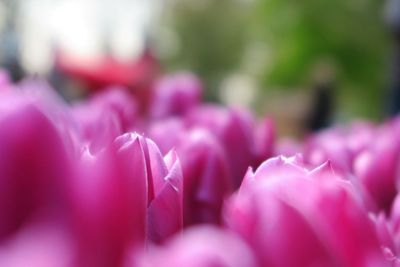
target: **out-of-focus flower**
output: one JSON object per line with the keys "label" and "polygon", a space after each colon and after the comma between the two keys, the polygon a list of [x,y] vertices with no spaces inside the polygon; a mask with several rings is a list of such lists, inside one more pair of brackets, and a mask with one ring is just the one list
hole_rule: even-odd
{"label": "out-of-focus flower", "polygon": [[302,144],[298,141],[288,138],[283,138],[278,140],[273,153],[275,156],[282,155],[288,157],[301,153],[303,149]]}
{"label": "out-of-focus flower", "polygon": [[85,145],[87,144],[92,152],[96,152],[111,143],[119,135],[132,129],[136,124],[138,120],[138,116],[137,115],[138,109],[136,101],[131,95],[122,88],[112,87],[95,95],[88,101],[77,103],[73,106],[72,113],[76,122],[81,142]]}
{"label": "out-of-focus flower", "polygon": [[316,134],[308,138],[305,145],[304,149],[304,153],[305,161],[314,166],[317,166],[328,160],[331,162],[335,170],[341,172],[348,173],[352,171],[352,166],[351,155],[346,143],[346,139],[344,135],[343,129],[339,128],[332,128]]}
{"label": "out-of-focus flower", "polygon": [[183,179],[181,166],[175,151],[172,150],[163,158],[159,149],[155,143],[149,139],[131,133],[127,133],[117,139],[116,142],[122,144],[122,147],[131,142],[138,137],[143,148],[146,164],[146,168],[148,193],[147,232],[148,236],[151,241],[159,243],[165,240],[172,235],[182,230],[183,224]]}
{"label": "out-of-focus flower", "polygon": [[65,208],[63,204],[62,184],[71,175],[70,164],[64,144],[56,128],[34,102],[23,96],[21,92],[1,92],[0,99],[0,139],[0,237],[1,240],[22,227],[33,218],[55,216]]}
{"label": "out-of-focus flower", "polygon": [[185,231],[183,235],[176,237],[167,244],[165,248],[152,248],[149,252],[144,254],[133,266],[138,267],[157,267],[161,266],[168,267],[175,267],[179,266],[184,267],[188,266],[193,267],[254,267],[258,266],[255,258],[252,252],[246,244],[236,235],[228,231],[208,226],[194,227]]}
{"label": "out-of-focus flower", "polygon": [[178,154],[181,159],[182,167],[184,178],[184,223],[186,226],[198,223],[212,223],[219,224],[223,202],[226,197],[232,192],[233,188],[227,163],[223,149],[210,133],[200,129],[196,129],[187,133],[181,144],[177,149]]}
{"label": "out-of-focus flower", "polygon": [[258,256],[263,266],[347,266],[351,267],[366,266],[389,266],[388,261],[384,259],[375,230],[365,211],[357,200],[350,184],[332,174],[328,165],[309,171],[299,162],[299,158],[285,158],[281,157],[265,161],[254,174],[250,169],[239,191],[227,204],[225,212],[227,226],[240,234],[251,246]]}
{"label": "out-of-focus flower", "polygon": [[82,139],[78,122],[74,118],[72,109],[68,103],[59,95],[56,92],[46,81],[40,79],[30,78],[22,81],[12,89],[12,91],[20,91],[21,95],[20,97],[28,99],[44,114],[45,114],[57,130],[69,153],[73,158],[81,153]]}
{"label": "out-of-focus flower", "polygon": [[200,80],[192,74],[188,73],[177,73],[177,74],[166,76],[161,79],[156,83],[153,94],[150,113],[153,118],[163,118],[169,116],[182,116],[200,103],[203,91],[203,87]]}
{"label": "out-of-focus flower", "polygon": [[11,81],[9,75],[7,71],[0,69],[0,90],[2,90],[6,89],[11,85]]}
{"label": "out-of-focus flower", "polygon": [[224,200],[233,190],[231,171],[229,168],[225,150],[215,136],[206,129],[202,128],[196,128],[190,129],[186,128],[181,120],[177,118],[170,118],[165,121],[154,122],[149,130],[150,137],[159,145],[162,150],[167,151],[168,149],[175,148],[182,165],[184,181],[184,223],[186,226],[199,223],[214,223],[219,224],[222,205]]}
{"label": "out-of-focus flower", "polygon": [[90,105],[94,105],[108,112],[112,112],[116,114],[121,125],[123,133],[133,129],[138,118],[138,104],[136,100],[125,88],[119,87],[110,87],[94,95],[90,100]]}
{"label": "out-of-focus flower", "polygon": [[377,232],[382,244],[384,252],[385,257],[391,262],[393,267],[397,267],[400,266],[400,210],[400,197],[398,194],[393,203],[391,211],[389,216],[382,212],[377,215],[371,215],[375,224]]}
{"label": "out-of-focus flower", "polygon": [[397,195],[393,203],[391,211],[389,216],[385,216],[385,218],[388,217],[386,224],[382,228],[382,223],[378,222],[380,221],[376,219],[378,227],[380,233],[384,233],[384,235],[380,234],[380,236],[384,238],[385,242],[384,243],[392,252],[395,256],[400,256],[400,195]]}
{"label": "out-of-focus flower", "polygon": [[138,105],[134,97],[122,88],[116,87],[111,87],[94,95],[90,100],[76,103],[73,107],[73,116],[78,126],[78,130],[81,141],[84,145],[88,144],[91,151],[96,152],[111,143],[119,135],[138,127],[139,118],[138,113]]}
{"label": "out-of-focus flower", "polygon": [[70,195],[71,220],[77,249],[76,266],[121,266],[127,251],[133,247],[143,246],[145,239],[147,200],[147,188],[146,165],[144,154],[139,139],[137,138],[121,147],[113,142],[95,156],[91,155],[89,151],[85,151],[82,157],[78,172],[74,179],[70,181],[69,189]]}
{"label": "out-of-focus flower", "polygon": [[374,138],[376,129],[372,124],[364,122],[355,122],[347,128],[341,127],[334,127],[312,135],[305,141],[304,152],[305,161],[315,166],[319,165],[328,160],[330,161],[335,171],[339,171],[345,173],[353,173],[353,163],[356,157],[368,147]]}
{"label": "out-of-focus flower", "polygon": [[392,130],[384,128],[376,134],[374,141],[370,143],[366,149],[361,153],[357,157],[354,164],[354,173],[357,178],[373,200],[377,210],[382,210],[389,212],[397,192],[396,190],[398,165],[399,161],[400,144],[399,140]]}
{"label": "out-of-focus flower", "polygon": [[168,118],[151,123],[148,128],[147,133],[151,139],[155,141],[158,146],[163,154],[166,154],[170,150],[179,146],[181,141],[185,138],[186,132],[189,131],[185,126],[182,120],[176,117],[171,117],[173,118]]}
{"label": "out-of-focus flower", "polygon": [[[274,123],[272,119],[268,117],[266,117],[259,122],[256,126],[254,130],[253,136],[254,140],[253,145],[253,153],[255,158],[254,161],[253,166],[257,167],[264,161],[270,157],[274,154],[275,146],[275,127]],[[297,154],[294,153],[290,155]]]}
{"label": "out-of-focus flower", "polygon": [[118,114],[111,110],[105,110],[101,107],[94,105],[89,105],[86,103],[75,104],[73,108],[73,114],[78,126],[78,131],[81,143],[81,146],[87,146],[91,153],[97,153],[112,142],[118,136],[123,133],[121,122],[118,117]]}
{"label": "out-of-focus flower", "polygon": [[392,220],[386,216],[383,212],[382,212],[377,215],[370,213],[369,215],[375,227],[376,231],[378,237],[385,256],[388,260],[392,261],[396,256],[394,255],[398,254],[398,250],[394,233],[393,228]]}
{"label": "out-of-focus flower", "polygon": [[82,165],[75,180],[71,182],[70,189],[71,217],[78,250],[77,261],[80,266],[122,266],[129,251],[143,247],[147,237],[153,242],[162,242],[171,235],[182,229],[182,176],[179,163],[173,151],[163,159],[156,145],[151,141],[136,134],[128,133],[119,137],[112,143],[94,156],[87,149],[82,156]]}
{"label": "out-of-focus flower", "polygon": [[[67,106],[60,100],[38,84],[31,83],[23,85],[19,91],[8,90],[1,92],[0,111],[0,218],[0,264],[7,266],[26,266],[28,260],[30,266],[122,266],[128,253],[133,249],[142,248],[148,242],[161,242],[182,229],[183,221],[182,214],[183,180],[179,161],[173,151],[163,157],[155,144],[150,140],[136,134],[130,133],[120,136],[115,140],[121,129],[110,127],[106,124],[97,129],[103,131],[111,130],[111,134],[105,134],[101,142],[97,142],[99,132],[93,131],[83,139],[79,127],[83,127],[82,122],[75,119]],[[133,112],[120,97],[112,94],[93,99],[89,105],[99,112],[92,124],[101,124],[104,119],[100,114],[112,113],[114,119],[122,124],[125,118],[132,119]],[[32,239],[40,235],[44,237],[34,248]],[[71,133],[77,134],[77,140],[66,140]],[[95,150],[89,149],[94,141],[97,146]],[[81,114],[87,116],[87,108]],[[30,253],[30,249],[36,254],[36,258]],[[53,244],[60,249],[52,249]],[[54,255],[45,256],[53,251]],[[21,260],[17,256],[25,255]],[[54,114],[50,113],[54,106]]]}
{"label": "out-of-focus flower", "polygon": [[0,266],[15,267],[22,267],[26,266],[37,267],[65,267],[78,266],[73,264],[73,249],[70,236],[63,226],[53,221],[43,221],[39,223],[34,223],[23,228],[14,235],[0,244]]}
{"label": "out-of-focus flower", "polygon": [[229,168],[231,169],[234,188],[238,188],[240,184],[248,166],[258,165],[260,158],[271,156],[274,137],[273,125],[270,120],[265,119],[257,130],[251,114],[243,110],[230,109],[220,106],[208,104],[200,106],[189,113],[185,119],[185,124],[191,127],[200,127],[208,130],[216,137],[223,146],[228,159]]}

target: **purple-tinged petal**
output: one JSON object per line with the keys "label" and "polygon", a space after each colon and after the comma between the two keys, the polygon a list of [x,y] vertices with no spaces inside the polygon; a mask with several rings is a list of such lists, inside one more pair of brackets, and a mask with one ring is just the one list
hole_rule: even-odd
{"label": "purple-tinged petal", "polygon": [[203,227],[194,227],[184,232],[182,236],[178,236],[173,239],[163,248],[155,248],[140,258],[134,267],[174,267],[178,266],[183,267],[189,266],[194,267],[257,267],[258,265],[252,252],[247,245],[231,232],[217,228],[201,226]]}
{"label": "purple-tinged petal", "polygon": [[203,87],[199,79],[193,75],[188,73],[178,73],[178,74],[167,76],[163,78],[156,84],[150,111],[153,118],[162,118],[170,116],[178,116],[183,115],[191,109],[199,104],[202,96]]}
{"label": "purple-tinged petal", "polygon": [[95,95],[90,101],[90,105],[98,106],[100,108],[112,112],[116,114],[123,130],[123,131],[127,131],[131,129],[134,125],[137,119],[138,109],[138,105],[135,98],[124,88],[116,87],[111,87]]}
{"label": "purple-tinged petal", "polygon": [[148,130],[148,134],[151,139],[155,141],[158,146],[163,154],[166,154],[170,150],[177,147],[185,134],[186,129],[182,120],[177,118],[170,118],[163,120],[159,120],[151,123]]}
{"label": "purple-tinged petal", "polygon": [[219,141],[222,144],[225,151],[229,166],[231,170],[234,188],[238,188],[248,167],[256,162],[256,158],[254,154],[254,148],[253,127],[252,123],[243,110],[227,109],[221,106],[208,104],[198,107],[190,112],[185,119],[187,126],[191,128],[202,128],[212,133]]}
{"label": "purple-tinged petal", "polygon": [[379,208],[388,212],[396,195],[396,177],[399,159],[399,148],[396,137],[389,132],[388,132],[376,137],[374,143],[356,158],[354,165],[354,173],[359,178],[361,183],[374,200]]}
{"label": "purple-tinged petal", "polygon": [[178,151],[181,161],[184,178],[184,225],[190,225],[204,222],[211,223],[219,223],[221,210],[224,198],[232,192],[232,184],[225,155],[223,150],[215,138],[207,132],[202,130],[192,130],[188,135],[181,147],[179,147]]}
{"label": "purple-tinged petal", "polygon": [[70,163],[62,140],[55,127],[45,115],[29,100],[16,93],[4,94],[0,96],[4,101],[0,101],[0,219],[0,239],[16,230],[34,216],[51,216],[60,215],[60,207],[63,207],[63,192],[62,185],[70,173]]}
{"label": "purple-tinged petal", "polygon": [[132,247],[143,247],[146,234],[147,182],[145,159],[142,147],[138,137],[126,140],[122,145],[115,143],[111,144],[94,158],[83,162],[77,177],[71,182],[71,195],[72,221],[74,228],[78,251],[77,258],[78,266],[104,266],[117,267],[121,265],[128,250]]}
{"label": "purple-tinged petal", "polygon": [[31,225],[23,229],[11,238],[0,245],[0,266],[15,267],[24,267],[28,266],[35,267],[68,267],[75,266],[72,264],[73,256],[72,243],[68,234],[62,226],[48,222],[37,225]]}
{"label": "purple-tinged petal", "polygon": [[163,241],[174,234],[182,230],[183,226],[183,179],[181,165],[175,154],[172,150],[166,157],[168,172],[165,177],[162,177],[162,184],[155,183],[155,196],[148,209],[148,224],[149,236],[151,240],[158,243]]}
{"label": "purple-tinged petal", "polygon": [[281,157],[269,160],[258,167],[262,171],[256,170],[252,185],[240,191],[227,202],[224,214],[225,221],[228,226],[242,236],[254,249],[264,267],[299,266],[347,266],[351,267],[380,266],[388,266],[388,262],[384,259],[376,232],[365,211],[356,197],[356,192],[348,181],[336,176],[329,177],[329,163],[314,171],[310,171],[303,167],[298,160]]}
{"label": "purple-tinged petal", "polygon": [[254,145],[255,163],[256,167],[265,160],[269,158],[273,155],[274,151],[275,137],[275,127],[272,119],[267,117],[268,118],[263,119],[260,124],[256,127],[254,135],[255,135],[254,139],[255,139]]}

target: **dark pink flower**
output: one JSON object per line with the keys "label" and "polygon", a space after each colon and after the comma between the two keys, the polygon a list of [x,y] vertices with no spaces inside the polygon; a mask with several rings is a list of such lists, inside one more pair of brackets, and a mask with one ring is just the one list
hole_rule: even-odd
{"label": "dark pink flower", "polygon": [[106,89],[93,95],[88,105],[93,105],[98,107],[98,108],[108,112],[112,112],[116,114],[122,128],[122,131],[125,132],[130,130],[134,127],[138,117],[139,108],[136,100],[127,89],[120,87],[110,87]]}
{"label": "dark pink flower", "polygon": [[305,168],[298,158],[287,158],[281,157],[268,160],[261,165],[254,174],[250,169],[239,191],[226,205],[225,216],[228,227],[241,235],[253,248],[264,266],[268,267],[299,266],[347,266],[351,267],[366,266],[388,266],[388,262],[384,259],[375,230],[365,211],[360,205],[350,184],[332,174],[329,165],[310,171]]}
{"label": "dark pink flower", "polygon": [[359,154],[355,160],[354,167],[354,174],[364,188],[366,193],[369,194],[375,205],[375,210],[382,210],[389,212],[397,192],[396,188],[398,167],[400,151],[399,140],[395,134],[388,129],[381,129],[380,133],[377,133],[374,139],[363,152]]}
{"label": "dark pink flower", "polygon": [[71,173],[69,158],[67,154],[65,144],[57,130],[48,117],[39,109],[35,103],[18,92],[5,92],[0,95],[0,152],[0,219],[0,240],[17,230],[33,218],[53,216],[60,213],[60,208],[64,209],[61,186]]}
{"label": "dark pink flower", "polygon": [[147,241],[161,242],[182,229],[182,175],[179,161],[173,151],[163,158],[157,147],[152,141],[134,133],[128,133],[119,137],[113,142],[95,155],[91,154],[89,150],[85,150],[82,155],[81,164],[76,177],[70,184],[71,219],[78,252],[76,261],[81,266],[121,266],[129,252],[143,247]]}
{"label": "dark pink flower", "polygon": [[121,266],[128,250],[135,247],[143,246],[146,235],[147,189],[146,164],[143,150],[138,137],[121,147],[113,142],[94,157],[88,150],[83,153],[77,175],[70,183],[69,189],[70,195],[71,220],[77,251],[76,266]]}
{"label": "dark pink flower", "polygon": [[202,128],[212,133],[222,145],[227,156],[230,170],[231,170],[234,188],[238,188],[240,184],[248,166],[256,166],[266,158],[272,155],[274,138],[274,128],[270,120],[267,118],[259,125],[255,125],[252,115],[246,111],[209,104],[200,106],[189,113],[185,119],[185,124],[190,128]]}
{"label": "dark pink flower", "polygon": [[169,75],[162,78],[156,83],[153,93],[153,97],[150,110],[151,116],[154,118],[162,118],[170,116],[179,116],[183,115],[200,103],[202,97],[203,89],[202,83],[195,75],[188,73],[178,73],[173,75]]}
{"label": "dark pink flower", "polygon": [[147,233],[150,240],[158,243],[163,241],[173,234],[182,230],[183,224],[183,182],[182,171],[179,159],[177,157],[176,152],[172,149],[164,158],[156,144],[151,140],[143,137],[134,133],[127,133],[117,138],[115,142],[122,148],[138,139],[142,148],[144,157],[146,164],[147,192],[147,204],[148,208],[147,213]]}
{"label": "dark pink flower", "polygon": [[220,223],[222,206],[224,199],[233,191],[232,182],[227,163],[223,149],[210,133],[200,129],[196,129],[188,132],[177,149],[178,154],[181,159],[182,167],[184,178],[184,223],[186,226],[198,223]]}

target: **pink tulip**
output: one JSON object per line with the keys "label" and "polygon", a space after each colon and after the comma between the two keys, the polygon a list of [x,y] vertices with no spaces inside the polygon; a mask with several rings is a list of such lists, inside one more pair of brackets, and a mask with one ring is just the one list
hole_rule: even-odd
{"label": "pink tulip", "polygon": [[370,196],[374,202],[377,209],[386,211],[388,212],[391,208],[392,203],[396,195],[397,172],[398,168],[400,147],[397,136],[388,129],[382,129],[380,133],[376,135],[374,139],[364,151],[357,156],[354,165],[354,172],[357,178]]}
{"label": "pink tulip", "polygon": [[177,151],[181,159],[182,167],[184,178],[184,223],[186,226],[198,223],[220,223],[222,205],[224,200],[232,191],[232,182],[224,152],[217,141],[206,131],[200,129],[196,129],[187,133],[180,146],[178,146]]}
{"label": "pink tulip", "polygon": [[281,157],[268,160],[261,165],[254,174],[251,169],[247,174],[239,192],[231,198],[226,207],[225,216],[228,227],[241,235],[255,251],[263,266],[269,267],[300,266],[389,266],[388,262],[384,259],[378,239],[371,222],[355,196],[355,192],[349,183],[333,175],[329,164],[308,172],[298,158],[285,158]]}
{"label": "pink tulip", "polygon": [[96,153],[103,148],[113,142],[116,137],[127,131],[132,129],[136,124],[138,120],[137,116],[138,106],[135,99],[126,91],[122,88],[116,87],[111,87],[106,90],[100,92],[94,95],[90,100],[81,102],[74,103],[72,110],[73,119],[76,125],[79,138],[81,145],[88,145],[91,152]]}
{"label": "pink tulip", "polygon": [[98,108],[108,112],[112,112],[116,114],[122,128],[122,131],[125,132],[130,130],[134,127],[137,120],[138,114],[138,104],[136,100],[125,88],[117,87],[110,87],[94,95],[90,101],[89,105],[93,105],[98,107]]}
{"label": "pink tulip", "polygon": [[182,229],[182,175],[179,161],[173,151],[163,158],[156,145],[150,140],[133,133],[127,133],[119,137],[112,143],[93,156],[88,149],[83,153],[78,174],[70,184],[71,220],[78,253],[76,260],[78,266],[122,266],[129,252],[143,247],[147,241],[161,242]]}
{"label": "pink tulip", "polygon": [[225,151],[218,140],[207,129],[201,128],[197,128],[189,129],[184,126],[182,121],[177,118],[171,118],[164,121],[158,121],[153,123],[149,131],[151,138],[154,139],[163,151],[175,148],[178,156],[181,160],[184,180],[184,223],[186,226],[199,223],[214,223],[219,224],[222,204],[226,196],[232,192],[233,188],[231,175]]}
{"label": "pink tulip", "polygon": [[254,163],[251,165],[257,167],[265,160],[272,156],[274,152],[275,147],[275,127],[274,123],[272,119],[268,117],[266,117],[255,127],[253,135],[254,140],[253,145]]}
{"label": "pink tulip", "polygon": [[179,73],[173,75],[165,76],[156,83],[153,95],[153,99],[151,104],[150,113],[153,118],[163,118],[169,116],[181,116],[188,112],[189,110],[198,105],[202,97],[203,87],[200,80],[192,74],[188,73]]}
{"label": "pink tulip", "polygon": [[347,144],[344,130],[341,128],[332,128],[316,134],[309,137],[305,145],[304,149],[304,153],[305,161],[313,166],[317,166],[323,163],[328,160],[332,163],[334,170],[344,173],[348,173],[352,171],[352,156]]}
{"label": "pink tulip", "polygon": [[112,143],[95,156],[86,151],[82,156],[81,162],[76,177],[70,181],[69,189],[72,227],[77,249],[76,266],[121,266],[128,251],[133,248],[143,246],[146,234],[147,187],[146,164],[142,147],[138,137],[120,147],[117,143]]}
{"label": "pink tulip", "polygon": [[89,149],[92,153],[97,153],[112,142],[118,136],[123,133],[122,125],[117,113],[115,111],[103,109],[103,108],[96,105],[89,105],[86,103],[82,103],[74,106],[73,111],[74,118],[78,126],[79,137],[81,145],[87,145]]}
{"label": "pink tulip", "polygon": [[172,117],[161,120],[156,121],[151,123],[148,128],[147,133],[151,139],[155,141],[158,146],[163,154],[165,154],[170,150],[179,146],[181,141],[184,140],[186,133],[188,130],[181,119],[176,117]]}
{"label": "pink tulip", "polygon": [[356,157],[361,153],[372,143],[376,133],[376,127],[370,123],[364,122],[355,122],[346,128],[342,127],[334,127],[315,134],[309,137],[305,144],[304,152],[305,156],[305,161],[315,166],[319,165],[328,160],[330,160],[335,170],[346,173],[353,172],[353,164]]}
{"label": "pink tulip", "polygon": [[79,131],[80,129],[78,122],[75,119],[73,115],[73,111],[66,101],[60,96],[57,93],[46,81],[39,79],[31,79],[33,78],[24,80],[13,88],[14,91],[20,91],[24,98],[28,99],[42,112],[47,116],[56,129],[57,129],[62,140],[65,144],[67,151],[72,157],[78,156],[80,154],[82,145],[82,139]]}
{"label": "pink tulip", "polygon": [[231,169],[234,188],[238,188],[240,184],[248,166],[258,165],[260,161],[272,154],[272,147],[274,135],[272,123],[267,119],[261,125],[257,131],[251,114],[241,110],[231,109],[227,109],[221,106],[213,105],[203,105],[193,110],[186,116],[185,121],[186,125],[190,128],[200,127],[209,131],[216,137],[223,146],[228,159],[229,168]]}
{"label": "pink tulip", "polygon": [[398,194],[395,199],[390,213],[390,217],[387,219],[385,227],[386,228],[382,227],[382,223],[378,224],[378,228],[380,233],[385,233],[380,235],[381,237],[383,236],[385,242],[384,243],[389,250],[398,258],[400,255],[400,195]]}
{"label": "pink tulip", "polygon": [[253,254],[249,247],[234,234],[228,231],[213,227],[207,226],[196,227],[186,230],[182,236],[178,236],[173,239],[163,248],[154,248],[142,256],[131,266],[140,267],[157,267],[161,266],[166,267],[219,267],[256,267],[258,266]]}
{"label": "pink tulip", "polygon": [[10,235],[22,227],[33,218],[58,216],[64,207],[61,186],[71,173],[70,164],[65,145],[56,128],[34,102],[25,97],[21,93],[17,92],[5,92],[0,95],[0,138],[0,216],[0,240]]}
{"label": "pink tulip", "polygon": [[147,190],[147,204],[148,208],[147,213],[147,226],[148,236],[150,240],[159,243],[163,241],[173,234],[182,230],[183,222],[182,206],[183,196],[183,180],[180,162],[177,157],[176,153],[173,149],[163,158],[161,153],[157,146],[153,141],[133,133],[127,133],[117,138],[116,143],[122,148],[138,139],[142,147],[146,164]]}

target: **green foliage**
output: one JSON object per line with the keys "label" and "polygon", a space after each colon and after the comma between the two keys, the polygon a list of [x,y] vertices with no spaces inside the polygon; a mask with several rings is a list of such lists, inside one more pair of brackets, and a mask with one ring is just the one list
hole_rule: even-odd
{"label": "green foliage", "polygon": [[347,114],[378,117],[382,108],[382,98],[387,70],[388,48],[388,37],[382,17],[382,1],[370,0],[259,0],[250,5],[237,0],[180,0],[175,6],[172,26],[180,37],[180,52],[166,63],[171,68],[185,68],[197,72],[205,81],[209,89],[209,98],[216,98],[215,89],[226,73],[240,69],[246,50],[251,43],[262,43],[266,45],[269,60],[256,76],[261,88],[305,88],[309,83],[312,71],[320,61],[328,59],[337,71],[337,82],[339,90],[340,110]]}
{"label": "green foliage", "polygon": [[[255,9],[256,14],[253,26],[257,28],[259,36],[268,43],[272,50],[273,67],[265,69],[262,82],[266,88],[270,86],[284,86],[288,88],[297,87],[308,80],[312,69],[319,60],[327,58],[333,61],[338,72],[339,99],[341,99],[342,108],[347,109],[347,112],[365,116],[379,116],[383,101],[382,97],[386,78],[383,74],[387,71],[388,41],[382,18],[382,2],[374,0],[277,0],[264,0],[257,2]],[[362,93],[362,97],[354,97]]]}
{"label": "green foliage", "polygon": [[208,89],[208,97],[212,99],[216,99],[216,88],[223,76],[236,68],[240,63],[243,53],[244,46],[248,41],[246,34],[246,30],[249,26],[245,11],[232,4],[232,0],[223,0],[213,1],[201,0],[203,3],[196,3],[193,1],[179,1],[173,11],[174,20],[172,26],[179,36],[180,50],[178,54],[167,62],[167,65],[171,66],[176,69],[189,69],[200,75],[204,79]]}

